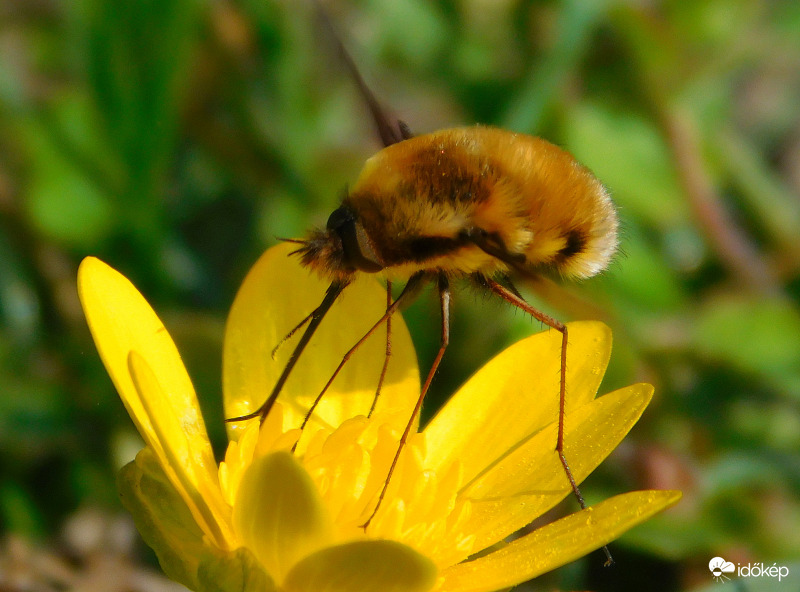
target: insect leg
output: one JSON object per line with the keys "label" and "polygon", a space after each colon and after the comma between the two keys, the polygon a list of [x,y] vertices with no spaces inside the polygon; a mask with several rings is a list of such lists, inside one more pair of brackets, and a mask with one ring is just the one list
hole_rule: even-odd
{"label": "insect leg", "polygon": [[420,272],[411,277],[397,299],[388,306],[385,314],[360,338],[358,342],[346,352],[341,361],[327,382],[310,407],[300,427],[301,430],[304,429],[320,401],[342,369],[347,362],[355,352],[383,323],[388,322],[392,315],[407,298],[415,293],[417,288],[424,278],[424,273]]}
{"label": "insect leg", "polygon": [[[557,434],[556,451],[572,490],[582,509],[587,508],[586,504],[564,454],[564,439],[566,392],[566,361],[568,338],[568,329],[565,324],[535,308],[528,303],[514,290],[509,289],[493,279],[484,277],[479,280],[493,292],[509,303],[530,315],[546,325],[560,332],[562,336],[561,345],[559,405],[558,430]],[[603,549],[607,559],[605,565],[608,566],[613,564],[613,558],[605,545]]]}
{"label": "insect leg", "polygon": [[447,275],[440,273],[437,280],[441,310],[441,334],[440,347],[428,373],[417,402],[407,425],[401,437],[398,447],[382,489],[379,495],[377,503],[372,513],[368,519],[362,526],[365,531],[378,511],[384,498],[401,453],[407,441],[410,432],[420,411],[424,399],[450,340],[450,303],[451,295]]}
{"label": "insect leg", "polygon": [[312,319],[316,311],[317,310],[313,311],[302,320],[282,338],[276,346],[272,349],[271,354],[272,359],[275,359],[280,348],[300,330],[304,326]]}
{"label": "insect leg", "polygon": [[[385,357],[384,362],[379,379],[374,399],[367,417],[371,417],[375,409],[388,368],[389,361],[391,356],[391,326],[392,316],[388,316],[386,320],[386,340]],[[387,280],[387,312],[392,305],[392,285],[390,280]]]}
{"label": "insect leg", "polygon": [[258,409],[251,413],[242,416],[225,419],[227,423],[242,421],[260,417],[262,423],[270,411],[295,365],[303,351],[326,314],[350,281],[336,281],[329,286],[322,302],[312,313],[309,323],[300,340],[291,355],[268,398]]}

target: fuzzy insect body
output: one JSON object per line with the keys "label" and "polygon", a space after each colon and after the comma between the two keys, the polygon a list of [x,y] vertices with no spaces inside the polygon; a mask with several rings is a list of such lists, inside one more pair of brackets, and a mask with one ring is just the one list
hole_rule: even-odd
{"label": "fuzzy insect body", "polygon": [[458,276],[516,271],[528,276],[547,271],[574,278],[589,278],[606,268],[617,247],[617,215],[607,191],[594,175],[565,151],[541,138],[485,126],[448,129],[415,137],[388,146],[368,160],[354,186],[331,216],[326,229],[312,232],[299,250],[304,264],[330,280],[341,280],[358,271],[383,272],[388,278],[404,280],[421,271]]}

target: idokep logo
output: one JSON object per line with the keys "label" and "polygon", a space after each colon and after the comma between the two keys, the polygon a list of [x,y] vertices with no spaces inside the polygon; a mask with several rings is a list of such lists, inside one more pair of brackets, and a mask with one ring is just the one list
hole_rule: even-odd
{"label": "idokep logo", "polygon": [[726,561],[721,557],[713,557],[709,563],[709,569],[711,572],[715,581],[720,582],[731,579],[725,574],[735,572],[735,565],[731,562]]}
{"label": "idokep logo", "polygon": [[734,564],[721,557],[714,557],[709,562],[709,568],[715,581],[719,582],[731,580],[726,574],[730,574],[734,573],[739,577],[776,577],[780,581],[789,575],[789,568],[786,566],[778,566],[777,563],[765,566],[761,563]]}

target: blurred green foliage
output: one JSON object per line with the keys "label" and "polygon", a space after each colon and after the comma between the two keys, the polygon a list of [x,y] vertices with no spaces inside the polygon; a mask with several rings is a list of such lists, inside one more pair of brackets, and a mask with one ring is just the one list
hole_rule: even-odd
{"label": "blurred green foliage", "polygon": [[[641,527],[613,546],[620,567],[602,572],[595,557],[561,570],[524,589],[693,590],[711,585],[706,562],[717,554],[734,561],[789,562],[800,550],[800,65],[800,3],[792,1],[718,0],[631,2],[616,0],[436,0],[332,0],[328,5],[335,25],[374,90],[417,134],[457,124],[486,123],[544,136],[570,150],[610,187],[623,219],[622,254],[605,275],[577,286],[542,286],[533,301],[562,318],[604,318],[613,328],[618,342],[605,389],[644,379],[656,384],[656,400],[632,435],[584,488],[592,500],[633,487],[682,488],[686,498],[675,510]],[[296,0],[128,0],[75,0],[71,2],[8,0],[0,4],[0,507],[2,529],[45,542],[74,509],[92,504],[117,509],[114,473],[137,447],[137,437],[93,349],[74,288],[77,265],[85,255],[97,255],[130,277],[165,320],[187,361],[218,447],[224,442],[219,395],[220,347],[225,314],[245,273],[265,247],[323,222],[366,158],[380,147],[370,119],[328,36],[307,3]],[[431,408],[502,346],[540,327],[466,290],[456,295],[453,342],[431,398]],[[424,294],[407,313],[424,368],[437,346],[434,300]]]}

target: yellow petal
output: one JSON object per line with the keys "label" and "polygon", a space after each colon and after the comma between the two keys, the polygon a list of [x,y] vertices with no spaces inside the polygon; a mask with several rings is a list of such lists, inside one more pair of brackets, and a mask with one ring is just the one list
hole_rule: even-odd
{"label": "yellow petal", "polygon": [[[466,486],[460,495],[472,500],[471,514],[463,529],[476,535],[476,549],[486,548],[521,528],[555,505],[571,492],[566,475],[555,451],[557,424],[553,423],[507,453],[493,466]],[[581,482],[620,442],[636,422],[649,402],[653,390],[650,385],[638,384],[607,394],[568,414],[565,419],[565,454],[576,481]]]}
{"label": "yellow petal", "polygon": [[[302,333],[303,328],[281,347],[274,360],[271,354],[273,348],[304,318],[322,302],[327,284],[300,266],[297,257],[290,255],[297,245],[282,244],[267,251],[249,272],[235,300],[227,323],[224,349],[223,378],[226,417],[241,416],[255,410],[266,400]],[[386,311],[386,290],[373,278],[361,273],[361,278],[346,289],[324,319],[299,361],[283,390],[281,397],[286,413],[286,427],[297,427],[345,354]],[[384,360],[386,333],[382,327],[362,345],[345,366],[315,412],[313,421],[336,428],[345,418],[369,412]],[[399,314],[392,320],[392,357],[375,416],[384,418],[398,428],[404,428],[419,392],[419,379],[416,358],[409,334]],[[235,438],[244,425],[242,421],[230,425],[229,435]]]}
{"label": "yellow petal", "polygon": [[[200,483],[217,483],[217,468],[193,387],[174,344],[161,321],[134,286],[123,276],[98,259],[88,257],[82,262],[78,274],[79,293],[88,324],[103,362],[121,398],[140,433],[162,463],[167,463],[167,450],[175,446],[174,455],[191,458],[194,487],[204,488]],[[158,388],[152,391],[147,387],[140,390],[135,387],[129,369],[128,360],[130,351],[136,351],[158,380],[147,380],[148,384],[159,384]],[[145,398],[152,408],[177,419],[181,428],[180,433],[170,430],[157,434],[153,425],[153,418],[147,413]],[[225,548],[224,536],[214,535],[213,527],[209,533],[219,545]],[[224,508],[215,508],[213,514],[223,516]]]}
{"label": "yellow petal", "polygon": [[677,502],[682,494],[676,491],[639,491],[620,495],[556,521],[512,542],[503,548],[473,561],[462,563],[447,569],[443,573],[442,592],[492,592],[501,588],[519,584],[572,561],[610,542],[629,529]]}
{"label": "yellow petal", "polygon": [[129,370],[146,414],[151,420],[155,441],[162,445],[160,452],[156,450],[156,455],[170,481],[186,503],[198,524],[214,543],[222,549],[230,548],[232,539],[230,507],[224,502],[217,478],[217,473],[209,475],[202,464],[197,462],[196,453],[192,448],[189,435],[185,432],[179,416],[175,415],[167,394],[162,388],[156,376],[143,357],[136,350],[129,353]]}
{"label": "yellow petal", "polygon": [[279,582],[296,562],[313,552],[329,544],[331,539],[331,524],[316,487],[308,474],[289,452],[274,452],[254,460],[244,475],[238,489],[233,518],[238,537],[253,553],[274,579]]}
{"label": "yellow petal", "polygon": [[172,394],[171,404],[179,415],[196,427],[195,431],[201,440],[198,451],[207,447],[209,458],[213,458],[205,433],[205,428],[193,388],[177,350],[165,328],[154,312],[132,284],[123,276],[99,260],[90,257],[83,260],[79,269],[78,280],[79,293],[86,317],[100,355],[124,403],[142,435],[148,443],[155,440],[150,419],[145,412],[128,371],[128,354],[132,349],[140,352],[153,370],[160,376],[166,390]]}
{"label": "yellow petal", "polygon": [[437,570],[433,563],[427,558],[401,543],[388,540],[368,540],[353,542],[324,549],[308,557],[295,566],[286,579],[283,589],[287,592],[425,592],[432,589],[437,577]]}
{"label": "yellow petal", "polygon": [[198,526],[183,497],[177,492],[150,448],[143,448],[134,461],[123,467],[118,476],[118,485],[122,503],[132,514],[138,529],[146,543],[155,551],[162,569],[173,580],[197,592],[273,592],[277,588],[247,548],[241,547],[231,552],[225,552],[209,544],[209,539]]}
{"label": "yellow petal", "polygon": [[[529,337],[509,347],[485,365],[456,393],[425,429],[428,450],[427,467],[440,470],[457,458],[462,463],[465,480],[469,480],[521,441],[550,423],[558,416],[561,354],[561,332],[548,330]],[[594,399],[608,362],[611,349],[611,333],[608,327],[598,322],[570,322],[567,358],[567,413]]]}

